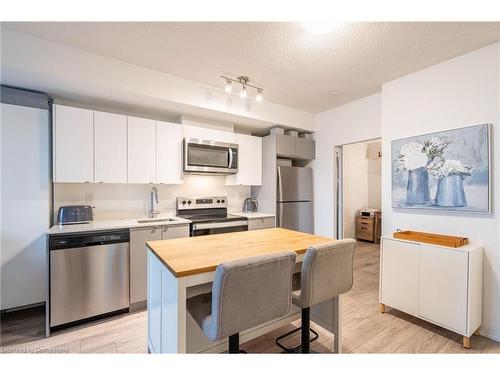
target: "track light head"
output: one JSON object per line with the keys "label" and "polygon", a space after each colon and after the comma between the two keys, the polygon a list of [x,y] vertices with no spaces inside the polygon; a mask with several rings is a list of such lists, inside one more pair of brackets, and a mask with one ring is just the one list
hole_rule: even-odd
{"label": "track light head", "polygon": [[257,93],[255,100],[258,102],[262,102],[263,98],[262,93],[263,90],[259,89],[258,88]]}
{"label": "track light head", "polygon": [[241,96],[239,97],[246,98],[247,96],[247,86],[245,85],[243,85],[239,95]]}
{"label": "track light head", "polygon": [[232,81],[228,79],[227,78],[226,83],[224,89],[227,94],[228,92],[228,94],[232,92]]}

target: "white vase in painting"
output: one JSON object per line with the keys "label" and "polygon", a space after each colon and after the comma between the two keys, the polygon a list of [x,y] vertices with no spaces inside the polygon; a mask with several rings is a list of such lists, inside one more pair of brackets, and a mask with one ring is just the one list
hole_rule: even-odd
{"label": "white vase in painting", "polygon": [[406,204],[424,204],[430,202],[429,181],[429,176],[426,168],[421,166],[420,168],[409,170],[408,177],[406,200]]}

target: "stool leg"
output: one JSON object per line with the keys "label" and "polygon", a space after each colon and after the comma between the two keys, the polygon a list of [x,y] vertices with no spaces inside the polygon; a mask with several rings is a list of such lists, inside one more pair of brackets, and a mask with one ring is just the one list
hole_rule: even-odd
{"label": "stool leg", "polygon": [[232,354],[238,354],[239,352],[239,333],[237,333],[230,336],[229,337],[229,353]]}
{"label": "stool leg", "polygon": [[302,353],[309,353],[310,349],[310,309],[309,307],[301,310],[301,343]]}

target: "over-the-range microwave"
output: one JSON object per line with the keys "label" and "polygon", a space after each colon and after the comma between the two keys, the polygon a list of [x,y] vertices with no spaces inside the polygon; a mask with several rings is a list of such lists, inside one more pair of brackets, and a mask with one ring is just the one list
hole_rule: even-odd
{"label": "over-the-range microwave", "polygon": [[238,171],[238,146],[237,144],[198,139],[196,138],[184,138],[183,156],[184,172],[195,174],[216,174],[221,175],[236,174]]}

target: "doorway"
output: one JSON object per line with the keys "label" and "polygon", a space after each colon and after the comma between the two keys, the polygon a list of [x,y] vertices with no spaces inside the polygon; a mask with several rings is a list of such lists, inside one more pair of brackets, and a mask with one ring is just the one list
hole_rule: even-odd
{"label": "doorway", "polygon": [[381,138],[342,145],[335,147],[336,209],[336,226],[335,230],[337,238],[352,238],[369,242],[378,243],[380,239],[381,215],[381,167],[382,163]]}

